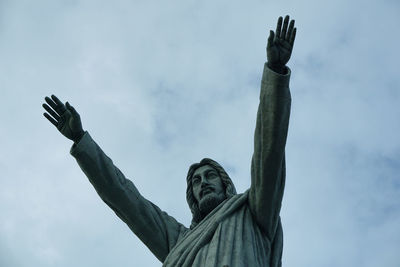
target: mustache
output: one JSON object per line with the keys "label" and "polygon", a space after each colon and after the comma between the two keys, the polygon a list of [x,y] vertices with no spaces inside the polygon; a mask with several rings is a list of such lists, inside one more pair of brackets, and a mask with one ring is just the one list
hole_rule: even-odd
{"label": "mustache", "polygon": [[206,186],[202,188],[201,187],[200,196],[203,197],[203,195],[206,193],[204,192],[211,191],[211,192],[215,191],[214,187],[210,186]]}

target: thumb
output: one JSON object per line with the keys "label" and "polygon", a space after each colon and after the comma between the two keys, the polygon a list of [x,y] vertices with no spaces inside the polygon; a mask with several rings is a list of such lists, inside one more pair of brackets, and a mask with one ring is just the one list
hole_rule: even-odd
{"label": "thumb", "polygon": [[69,104],[69,102],[66,102],[66,107],[73,115],[77,115],[78,114],[76,110],[75,111],[74,107]]}

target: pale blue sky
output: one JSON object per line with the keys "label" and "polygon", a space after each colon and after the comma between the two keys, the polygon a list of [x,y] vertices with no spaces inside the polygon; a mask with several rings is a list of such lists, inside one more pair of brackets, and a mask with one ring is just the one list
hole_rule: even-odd
{"label": "pale blue sky", "polygon": [[143,195],[184,224],[189,226],[191,215],[185,199],[186,173],[189,166],[204,157],[214,158],[227,169],[240,193],[250,185],[249,171],[261,73],[265,59],[265,46],[269,30],[274,29],[278,15],[290,14],[296,21],[298,32],[292,59],[289,63],[291,70],[292,111],[287,146],[287,179],[282,211],[284,234],[283,266],[310,267],[331,266],[400,267],[400,174],[400,107],[399,43],[400,7],[398,1],[319,1],[194,1],[14,1],[0,0],[0,83],[2,94],[0,139],[3,152],[0,156],[0,266],[162,266],[158,261],[128,228],[100,199],[69,153],[71,142],[60,135],[42,115],[43,97],[53,93],[74,105],[81,115],[83,125]]}

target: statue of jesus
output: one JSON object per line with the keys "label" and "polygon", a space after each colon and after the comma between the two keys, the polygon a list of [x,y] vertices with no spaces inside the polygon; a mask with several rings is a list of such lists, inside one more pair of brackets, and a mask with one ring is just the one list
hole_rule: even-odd
{"label": "statue of jesus", "polygon": [[46,97],[43,106],[46,111],[44,115],[63,135],[74,142],[71,152],[101,198],[129,227],[162,263],[166,267],[201,267],[205,266],[254,267],[281,267],[283,244],[283,237],[280,214],[285,182],[285,150],[290,112],[291,98],[289,87],[290,70],[286,65],[290,58],[296,34],[295,22],[287,17],[278,19],[276,31],[270,31],[267,43],[267,61],[264,66],[254,139],[254,151],[251,162],[251,187],[243,193],[237,194],[231,179],[222,166],[212,159],[206,158],[190,166],[187,176],[187,200],[193,216],[190,227],[186,227],[141,195],[133,183],[116,167],[112,161],[95,142],[87,131],[83,130],[79,114],[67,101],[64,105],[56,96]]}

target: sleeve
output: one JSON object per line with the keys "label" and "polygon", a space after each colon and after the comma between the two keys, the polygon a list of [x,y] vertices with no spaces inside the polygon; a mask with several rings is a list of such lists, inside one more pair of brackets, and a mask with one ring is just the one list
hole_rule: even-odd
{"label": "sleeve", "polygon": [[112,161],[93,140],[87,131],[78,144],[74,144],[71,149],[71,154],[77,161],[80,167],[86,175],[103,201],[118,215],[162,263],[171,249],[174,247],[181,234],[187,230],[182,224],[178,223],[175,219],[159,209],[156,205],[145,199],[130,180],[125,178],[122,172],[114,165]]}
{"label": "sleeve", "polygon": [[254,151],[251,166],[251,185],[249,195],[249,205],[253,216],[258,224],[268,236],[269,240],[273,240],[280,219],[279,215],[283,196],[285,180],[285,147],[287,136],[290,111],[291,99],[289,88],[290,68],[285,76],[274,72],[268,68],[265,63],[261,85],[260,101],[257,114],[256,127],[254,137]]}

